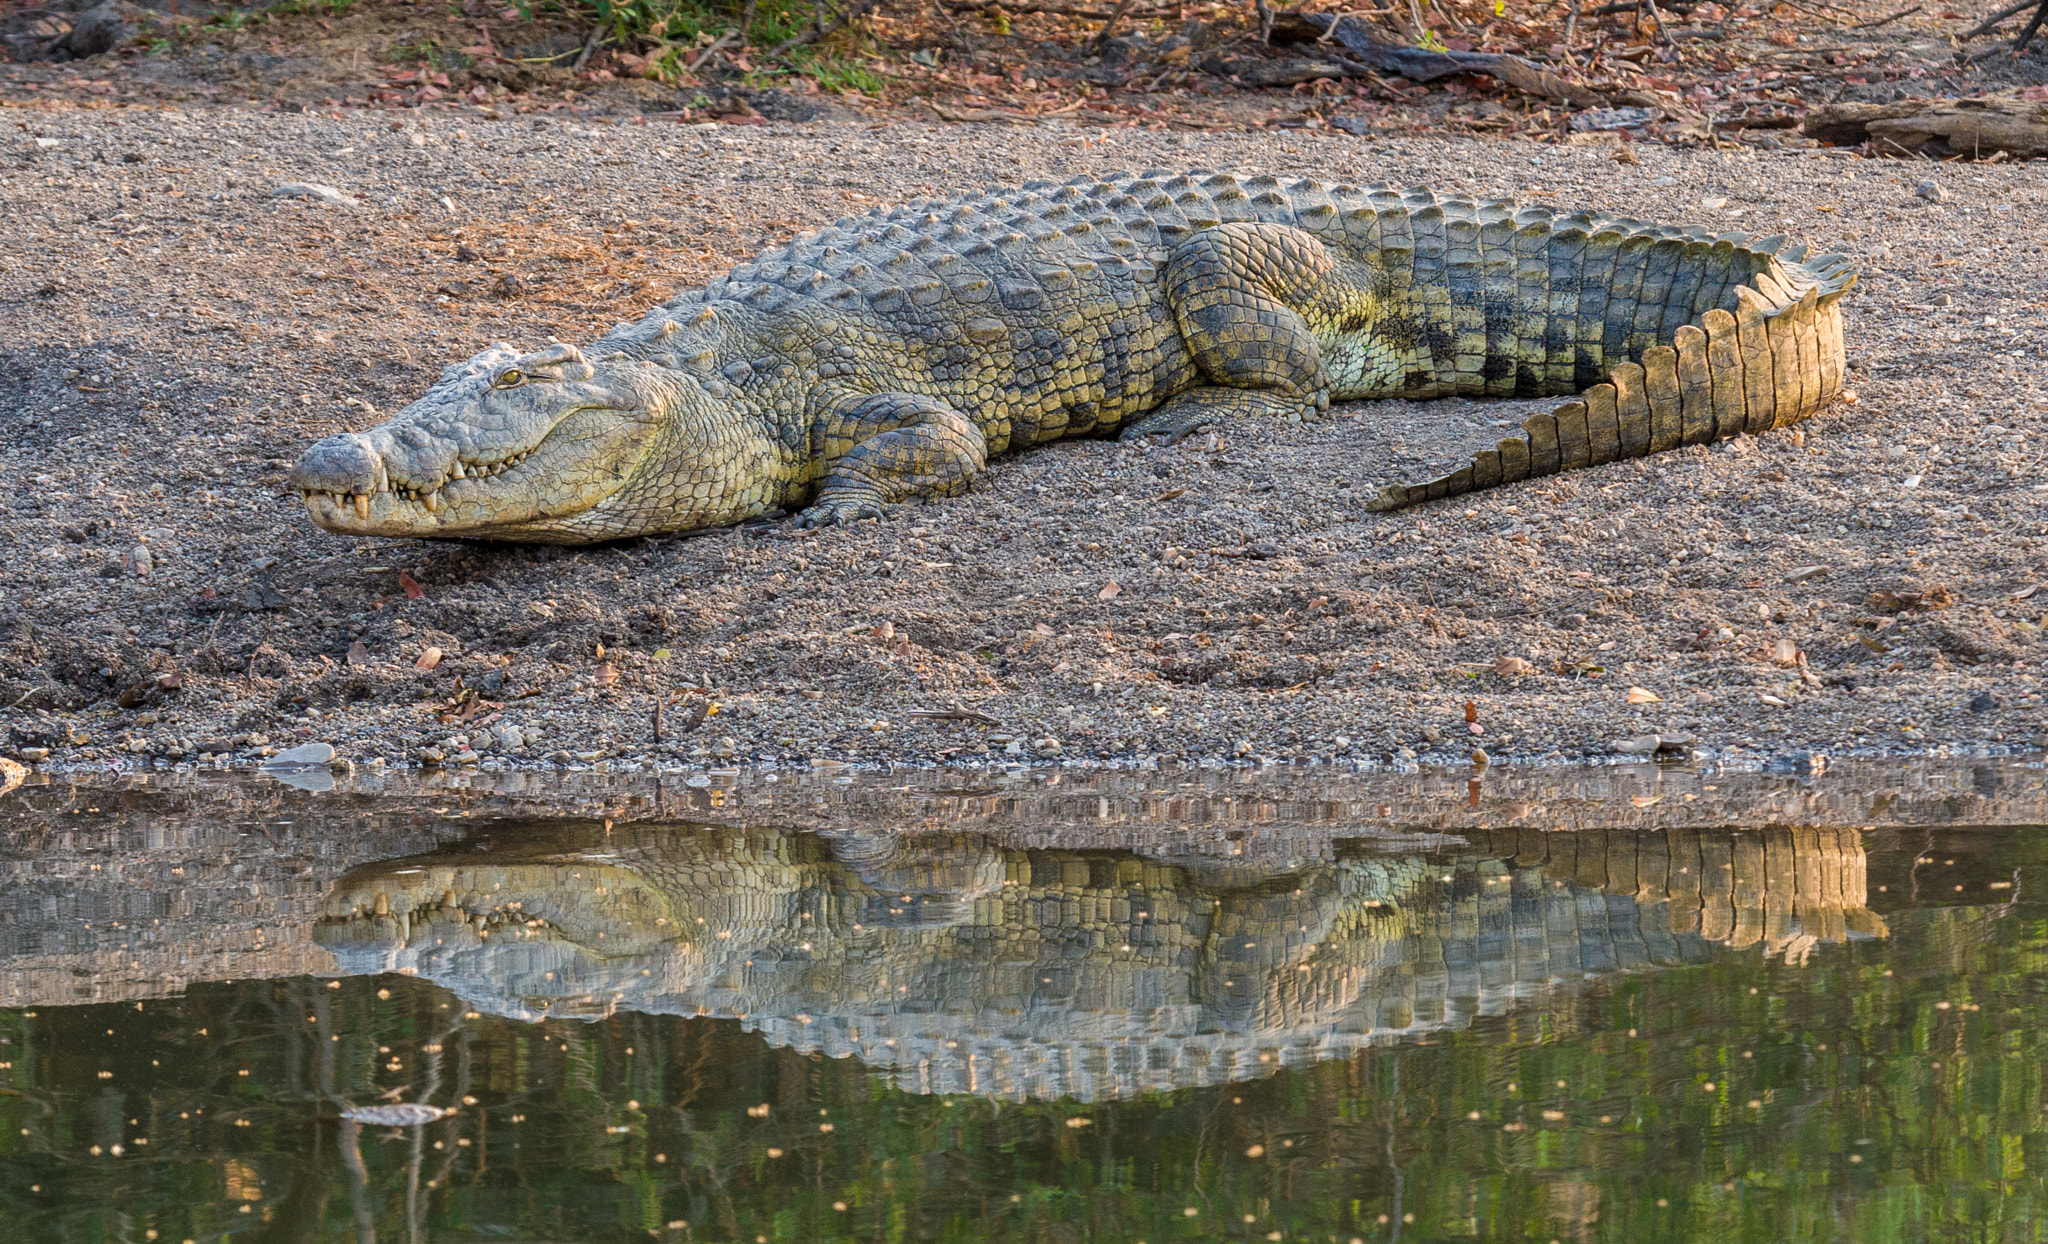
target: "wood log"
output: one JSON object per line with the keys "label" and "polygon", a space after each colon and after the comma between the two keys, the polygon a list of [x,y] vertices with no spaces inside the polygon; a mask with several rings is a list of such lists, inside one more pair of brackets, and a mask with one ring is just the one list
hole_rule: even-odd
{"label": "wood log", "polygon": [[1368,69],[1394,74],[1418,83],[1469,72],[1490,76],[1528,93],[1575,106],[1593,106],[1607,102],[1600,93],[1555,74],[1519,56],[1491,53],[1439,52],[1391,43],[1384,33],[1349,15],[1303,14],[1303,20],[1324,30],[1326,38],[1342,47],[1351,59]]}
{"label": "wood log", "polygon": [[2004,151],[2011,159],[2048,157],[2048,100],[2030,101],[2009,93],[1956,100],[1910,100],[1889,104],[1839,104],[1820,107],[1807,114],[1801,128],[1807,136],[1841,147],[1870,143],[1875,154],[1905,156],[1922,154],[1938,159],[1952,156],[1981,157]]}

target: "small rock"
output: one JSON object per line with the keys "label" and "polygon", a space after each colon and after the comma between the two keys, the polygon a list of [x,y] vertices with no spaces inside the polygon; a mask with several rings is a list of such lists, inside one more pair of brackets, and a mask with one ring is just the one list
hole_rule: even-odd
{"label": "small rock", "polygon": [[312,199],[329,205],[353,208],[357,206],[356,201],[334,187],[318,183],[306,182],[288,182],[279,185],[272,191],[273,197]]}
{"label": "small rock", "polygon": [[1247,739],[1240,739],[1233,745],[1232,752],[1233,757],[1240,758],[1250,755],[1253,749],[1252,743]]}
{"label": "small rock", "polygon": [[336,753],[332,746],[323,742],[311,742],[282,751],[266,760],[261,767],[265,769],[307,768],[327,765],[334,760]]}
{"label": "small rock", "polygon": [[1950,196],[1947,191],[1936,181],[1932,179],[1924,179],[1917,184],[1914,193],[1917,197],[1933,202],[1947,202]]}
{"label": "small rock", "polygon": [[1988,712],[2004,706],[2003,698],[1989,691],[1985,691],[1977,694],[1969,703],[1970,710],[1974,712]]}
{"label": "small rock", "polygon": [[128,557],[129,565],[136,576],[146,576],[153,572],[154,566],[154,556],[147,544],[137,544],[130,551]]}
{"label": "small rock", "polygon": [[1061,755],[1064,747],[1058,739],[1048,737],[1037,740],[1036,747],[1037,754],[1042,758],[1049,758]]}
{"label": "small rock", "polygon": [[429,747],[421,749],[418,753],[418,757],[423,764],[430,765],[440,765],[447,757],[441,749]]}
{"label": "small rock", "polygon": [[1502,676],[1522,676],[1533,674],[1536,668],[1530,661],[1517,656],[1505,655],[1496,659],[1493,668],[1494,674]]}
{"label": "small rock", "polygon": [[1770,771],[1799,773],[1814,776],[1822,775],[1828,767],[1829,757],[1823,752],[1801,752],[1774,757],[1766,766]]}
{"label": "small rock", "polygon": [[1948,307],[1953,305],[1953,301],[1952,296],[1946,293],[1942,293],[1935,296],[1929,300],[1930,304],[1937,307]]}
{"label": "small rock", "polygon": [[513,752],[526,745],[525,732],[519,726],[508,723],[500,723],[493,730],[497,745],[502,751]]}
{"label": "small rock", "polygon": [[1431,743],[1441,742],[1443,737],[1441,730],[1432,725],[1423,727],[1421,731],[1423,738]]}
{"label": "small rock", "polygon": [[1483,749],[1475,748],[1470,754],[1470,761],[1473,766],[1483,768],[1490,764],[1491,758]]}
{"label": "small rock", "polygon": [[736,739],[730,736],[726,736],[719,739],[712,749],[712,754],[716,757],[722,759],[732,758],[736,753],[737,749]]}
{"label": "small rock", "polygon": [[51,749],[47,747],[25,747],[18,750],[20,760],[30,763],[40,763],[47,760],[51,753]]}
{"label": "small rock", "polygon": [[1630,755],[1655,755],[1661,741],[1658,735],[1651,734],[1614,740],[1609,749],[1617,754]]}

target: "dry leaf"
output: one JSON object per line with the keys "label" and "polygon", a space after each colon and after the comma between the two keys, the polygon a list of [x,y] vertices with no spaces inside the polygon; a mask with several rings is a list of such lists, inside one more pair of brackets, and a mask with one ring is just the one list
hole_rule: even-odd
{"label": "dry leaf", "polygon": [[892,640],[895,635],[895,629],[892,621],[884,621],[872,629],[871,633],[873,637],[885,642]]}
{"label": "dry leaf", "polygon": [[1119,595],[1122,589],[1118,583],[1112,579],[1107,582],[1097,595],[1099,600],[1109,600]]}
{"label": "dry leaf", "polygon": [[1794,570],[1785,577],[1785,583],[1796,583],[1824,576],[1830,573],[1831,568],[1824,565],[1808,565]]}
{"label": "dry leaf", "polygon": [[1161,502],[1169,501],[1184,495],[1186,489],[1176,488],[1165,491],[1154,500]]}
{"label": "dry leaf", "polygon": [[1788,702],[1778,697],[1771,695],[1765,694],[1759,697],[1761,703],[1777,707],[1789,707]]}
{"label": "dry leaf", "polygon": [[2034,596],[2038,590],[2038,585],[2030,585],[2014,593],[2012,597],[2013,600],[2025,600]]}
{"label": "dry leaf", "polygon": [[428,646],[420,655],[415,662],[415,668],[419,670],[430,671],[437,667],[443,656],[443,650],[437,646]]}
{"label": "dry leaf", "polygon": [[1467,700],[1464,706],[1464,713],[1465,721],[1469,724],[1477,723],[1478,719],[1476,704],[1474,701]]}
{"label": "dry leaf", "polygon": [[617,683],[619,679],[619,673],[615,667],[607,663],[597,667],[592,674],[593,680],[597,685],[609,687]]}
{"label": "dry leaf", "polygon": [[1496,659],[1492,669],[1495,674],[1503,676],[1520,676],[1535,673],[1535,666],[1527,660],[1518,656],[1504,655]]}
{"label": "dry leaf", "polygon": [[423,587],[408,573],[401,570],[399,576],[400,585],[405,595],[408,600],[421,600],[425,595]]}
{"label": "dry leaf", "polygon": [[351,666],[360,666],[369,664],[371,659],[368,649],[362,641],[358,640],[351,644],[345,659],[347,664]]}
{"label": "dry leaf", "polygon": [[911,646],[907,638],[899,639],[893,653],[900,658],[908,658],[911,654]]}
{"label": "dry leaf", "polygon": [[1783,667],[1795,666],[1799,662],[1800,653],[1796,643],[1788,638],[1782,638],[1775,641],[1765,653],[1773,663]]}
{"label": "dry leaf", "polygon": [[1659,703],[1663,702],[1661,696],[1654,692],[1640,687],[1630,687],[1627,696],[1627,702],[1631,704]]}

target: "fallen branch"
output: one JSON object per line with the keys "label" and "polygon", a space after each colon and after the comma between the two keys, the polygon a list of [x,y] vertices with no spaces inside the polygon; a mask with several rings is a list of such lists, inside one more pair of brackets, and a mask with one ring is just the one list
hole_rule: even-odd
{"label": "fallen branch", "polygon": [[1350,17],[1309,14],[1304,19],[1325,29],[1329,39],[1344,48],[1361,67],[1393,73],[1418,83],[1465,73],[1475,73],[1493,77],[1525,92],[1576,106],[1595,105],[1605,102],[1602,95],[1515,55],[1490,53],[1436,52],[1382,42],[1367,25]]}
{"label": "fallen branch", "polygon": [[[1043,3],[1038,0],[1018,0],[1014,3],[1003,0],[937,0],[943,8],[958,12],[1000,12],[1014,15],[1037,14],[1075,17],[1096,20],[1105,20],[1111,16],[1114,10],[1053,3]],[[1177,10],[1170,8],[1132,9],[1126,13],[1126,17],[1147,18],[1175,17]]]}
{"label": "fallen branch", "polygon": [[1905,155],[1938,158],[1953,156],[1980,156],[2002,151],[2010,158],[2037,158],[2048,156],[2048,101],[2028,101],[2011,95],[1947,100],[1913,100],[1892,104],[1832,104],[1814,110],[1806,116],[1801,129],[1806,135],[1842,148],[1869,142],[1876,148],[1888,148]]}

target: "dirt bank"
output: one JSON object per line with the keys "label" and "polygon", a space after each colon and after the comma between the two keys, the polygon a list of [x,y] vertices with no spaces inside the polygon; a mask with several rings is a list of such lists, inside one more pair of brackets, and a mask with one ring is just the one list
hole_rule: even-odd
{"label": "dirt bank", "polygon": [[[13,110],[0,230],[0,430],[9,491],[0,515],[0,736],[5,751],[54,766],[175,763],[323,738],[353,757],[514,763],[726,760],[917,760],[1462,756],[1476,742],[1497,757],[1605,754],[1617,739],[1659,734],[1730,754],[2024,746],[2039,733],[2048,516],[2043,309],[2048,196],[2037,169],[1635,146],[1641,164],[1617,165],[1603,149],[1478,140],[1371,141],[1314,133],[1208,135],[832,122],[715,128],[439,115]],[[1437,185],[1799,237],[1858,256],[1868,274],[1849,304],[1854,404],[1789,433],[1584,472],[1385,517],[1361,511],[1376,482],[1446,460],[1521,412],[1496,403],[1354,404],[1313,425],[1246,425],[1166,450],[1079,441],[1003,461],[974,495],[803,538],[775,524],[693,539],[571,550],[349,541],[315,531],[281,484],[293,455],[316,436],[388,415],[455,360],[496,341],[584,340],[789,233],[874,204],[968,185],[1150,166],[1206,165]],[[294,180],[335,185],[354,206],[272,195]],[[908,713],[958,704],[1002,722],[917,721]]]}

